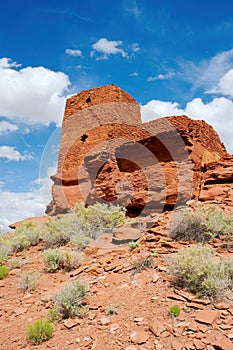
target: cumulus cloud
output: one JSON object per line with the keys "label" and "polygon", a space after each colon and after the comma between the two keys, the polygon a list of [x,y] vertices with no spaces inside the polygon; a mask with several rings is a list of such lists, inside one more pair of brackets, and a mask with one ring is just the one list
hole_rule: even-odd
{"label": "cumulus cloud", "polygon": [[5,146],[0,146],[0,158],[6,159],[9,161],[20,161],[33,159],[33,155],[26,152],[23,153],[25,154],[21,154],[15,147]]}
{"label": "cumulus cloud", "polygon": [[151,100],[145,105],[141,107],[141,110],[143,121],[148,121],[154,119],[154,118],[153,114],[147,112],[151,111],[154,112],[157,117],[171,116],[174,115],[180,115],[184,114],[184,111],[182,110],[177,102],[171,102],[156,100]]}
{"label": "cumulus cloud", "polygon": [[45,209],[45,204],[41,197],[40,190],[36,190],[29,192],[22,192],[18,193],[14,192],[0,190],[1,201],[0,202],[0,228],[2,232],[10,231],[9,230],[8,226],[12,223],[28,218],[36,216],[40,216],[44,215]]}
{"label": "cumulus cloud", "polygon": [[21,66],[21,64],[17,64],[17,63],[12,61],[10,58],[4,58],[6,57],[0,59],[0,68],[4,68],[19,67]]}
{"label": "cumulus cloud", "polygon": [[233,97],[233,69],[230,69],[226,74],[222,76],[218,84],[219,85],[208,92],[210,93],[220,93],[226,96]]}
{"label": "cumulus cloud", "polygon": [[115,41],[109,41],[109,40],[105,38],[102,38],[92,45],[93,50],[94,49],[91,53],[92,58],[97,53],[101,54],[99,55],[101,56],[97,56],[97,59],[108,59],[110,55],[115,55],[119,54],[123,57],[127,57],[128,55],[126,51],[121,47],[123,43],[123,42],[119,40]]}
{"label": "cumulus cloud", "polygon": [[160,74],[156,76],[150,76],[147,78],[147,82],[148,81],[151,82],[149,81],[162,80],[166,80],[170,79],[174,77],[174,73],[170,72],[166,74]]}
{"label": "cumulus cloud", "polygon": [[8,58],[0,58],[0,89],[1,93],[0,106],[0,115],[30,125],[37,123],[48,125],[52,122],[59,124],[62,119],[63,112],[65,104],[65,99],[64,95],[70,83],[68,76],[61,72],[55,72],[42,66],[38,67],[28,67],[19,69],[17,63],[13,62]]}
{"label": "cumulus cloud", "polygon": [[171,116],[186,115],[196,120],[201,119],[212,125],[219,135],[222,141],[225,145],[228,151],[233,154],[233,141],[232,136],[233,114],[233,101],[224,97],[214,98],[209,103],[204,103],[201,98],[196,98],[186,104],[185,108],[183,110],[177,102],[173,102],[154,100],[150,101],[145,105],[141,107],[142,117],[143,121],[148,121],[156,118],[157,117]]}
{"label": "cumulus cloud", "polygon": [[14,124],[10,123],[6,121],[0,121],[0,135],[6,134],[10,132],[14,132],[18,130],[18,126]]}
{"label": "cumulus cloud", "polygon": [[8,227],[11,223],[35,216],[43,216],[47,205],[51,199],[51,188],[52,182],[48,176],[55,173],[56,167],[49,167],[47,171],[47,177],[41,178],[36,180],[32,183],[32,187],[29,192],[15,192],[5,191],[0,188],[0,195],[1,199],[0,204],[0,228],[2,232],[10,231]]}
{"label": "cumulus cloud", "polygon": [[77,50],[74,49],[66,49],[66,54],[71,55],[69,56],[73,56],[82,57],[82,51],[80,50],[75,49]]}

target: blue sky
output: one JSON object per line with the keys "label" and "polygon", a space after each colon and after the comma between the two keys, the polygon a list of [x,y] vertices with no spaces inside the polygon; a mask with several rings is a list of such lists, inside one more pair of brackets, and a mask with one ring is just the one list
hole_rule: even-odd
{"label": "blue sky", "polygon": [[[195,119],[204,119],[218,131],[229,152],[233,153],[232,127],[233,123],[233,2],[229,0],[219,2],[194,0],[190,2],[178,0],[125,0],[113,1],[101,0],[69,1],[57,0],[19,1],[1,2],[0,21],[0,207],[0,226],[4,232],[9,223],[35,215],[43,215],[45,207],[50,198],[50,175],[55,172],[61,122],[66,98],[84,89],[114,83],[129,93],[143,106],[150,109],[160,116],[185,114]],[[149,117],[143,112],[144,121]]]}

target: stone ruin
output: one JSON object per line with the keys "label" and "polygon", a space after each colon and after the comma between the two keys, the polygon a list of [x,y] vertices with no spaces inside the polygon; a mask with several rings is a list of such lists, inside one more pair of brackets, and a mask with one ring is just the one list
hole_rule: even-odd
{"label": "stone ruin", "polygon": [[233,206],[233,157],[229,155],[215,130],[205,122],[200,120],[193,120],[186,116],[176,116],[159,118],[142,124],[139,104],[128,94],[115,85],[113,84],[83,91],[67,100],[62,127],[57,173],[51,177],[54,183],[52,189],[52,202],[47,206],[46,213],[51,216],[65,213],[78,202],[83,201],[88,204],[92,204],[96,202],[118,203],[126,207],[129,216],[135,217],[153,212],[162,212],[166,210],[171,210],[191,200],[218,204],[222,206]]}

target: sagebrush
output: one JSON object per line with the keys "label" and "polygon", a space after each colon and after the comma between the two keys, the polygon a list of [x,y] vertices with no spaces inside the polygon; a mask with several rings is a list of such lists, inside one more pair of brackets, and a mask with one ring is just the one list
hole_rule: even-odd
{"label": "sagebrush", "polygon": [[21,273],[18,285],[20,289],[24,292],[26,291],[30,291],[34,290],[37,284],[38,280],[40,276],[40,274],[32,271],[27,272]]}
{"label": "sagebrush", "polygon": [[212,247],[199,244],[195,244],[188,248],[180,251],[174,256],[171,262],[171,267],[170,271],[176,285],[183,287],[196,294],[199,296],[207,296],[213,299],[224,298],[233,285],[233,259],[222,259],[216,256],[216,252]]}
{"label": "sagebrush", "polygon": [[59,269],[63,269],[67,271],[71,271],[71,270],[76,268],[81,265],[80,264],[83,257],[81,253],[70,249],[48,249],[44,251],[43,261],[45,265],[46,270],[49,272],[53,272]]}
{"label": "sagebrush", "polygon": [[169,229],[171,237],[177,240],[194,242],[198,242],[202,243],[207,242],[216,237],[218,238],[225,235],[229,236],[233,236],[233,217],[231,212],[226,212],[220,208],[213,205],[203,205],[199,204],[192,210],[188,208],[182,211],[175,214],[170,224],[170,228]]}
{"label": "sagebrush", "polygon": [[61,318],[70,318],[78,316],[78,317],[82,317],[85,313],[84,304],[83,304],[87,291],[85,284],[78,280],[65,285],[65,286],[62,290],[55,295],[54,300],[55,306]]}

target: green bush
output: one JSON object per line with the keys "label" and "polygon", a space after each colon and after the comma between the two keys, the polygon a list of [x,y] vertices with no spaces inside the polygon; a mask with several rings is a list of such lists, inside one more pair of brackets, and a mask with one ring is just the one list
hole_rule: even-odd
{"label": "green bush", "polygon": [[8,264],[11,270],[12,269],[21,268],[22,266],[28,262],[28,260],[26,259],[15,258],[11,258],[9,259],[8,260]]}
{"label": "green bush", "polygon": [[41,239],[40,234],[40,226],[36,226],[30,222],[25,222],[27,223],[23,223],[15,229],[13,239],[12,237],[11,244],[11,248],[12,252],[19,252],[27,249],[31,246],[34,246],[38,244]]}
{"label": "green bush", "polygon": [[34,344],[35,345],[37,345],[47,340],[52,337],[54,330],[54,328],[52,324],[49,320],[45,319],[41,319],[37,320],[32,324],[27,327],[26,335],[28,340]]}
{"label": "green bush", "polygon": [[186,209],[176,214],[173,219],[169,229],[171,237],[177,240],[187,241],[194,242],[207,242],[211,239],[215,237],[220,237],[224,235],[232,236],[233,232],[233,218],[231,213],[224,212],[221,208],[217,208],[213,205],[205,206],[198,204],[194,210]]}
{"label": "green bush", "polygon": [[70,271],[80,266],[82,258],[83,258],[82,254],[79,252],[68,249],[62,251],[62,268],[67,271]]}
{"label": "green bush", "polygon": [[53,307],[49,309],[48,314],[48,319],[53,323],[54,323],[58,322],[61,318],[61,316],[57,308],[58,307]]}
{"label": "green bush", "polygon": [[126,222],[125,208],[118,205],[105,204],[101,203],[96,203],[93,205],[86,207],[84,203],[77,203],[74,208],[75,213],[79,219],[82,226],[86,231],[90,231],[88,235],[92,238],[96,238],[99,234],[103,233],[107,229],[112,229],[118,225]]}
{"label": "green bush", "polygon": [[118,305],[116,304],[112,304],[114,305],[110,305],[105,308],[105,313],[106,315],[110,315],[117,314],[118,312]]}
{"label": "green bush", "polygon": [[11,244],[9,238],[7,238],[3,235],[1,233],[0,238],[0,264],[7,260],[9,255],[11,251],[11,247],[10,246]]}
{"label": "green bush", "polygon": [[79,252],[68,249],[63,250],[59,249],[48,249],[44,251],[43,261],[48,272],[53,272],[59,269],[63,269],[67,271],[71,271],[71,270],[80,266],[81,261],[82,257],[81,253]]}
{"label": "green bush", "polygon": [[44,251],[43,261],[48,272],[52,272],[57,270],[61,268],[62,260],[62,255],[61,250],[55,249],[48,249]]}
{"label": "green bush", "polygon": [[55,220],[50,220],[43,225],[43,233],[42,235],[45,248],[54,248],[66,245],[71,240],[80,249],[84,249],[90,242],[92,240],[96,238],[101,234],[112,229],[117,225],[126,221],[125,210],[123,207],[97,203],[86,208],[84,203],[78,203],[71,212]]}
{"label": "green bush", "polygon": [[55,306],[57,309],[62,318],[70,318],[78,316],[82,316],[84,307],[83,303],[87,292],[86,287],[83,283],[78,280],[77,280],[66,285],[54,298]]}
{"label": "green bush", "polygon": [[179,251],[172,260],[171,269],[171,273],[174,279],[175,284],[188,289],[188,290],[201,296],[207,296],[213,299],[224,297],[232,287],[233,283],[233,259],[226,259],[224,260],[216,257],[214,249],[208,246],[204,246],[197,244],[186,249]]}
{"label": "green bush", "polygon": [[19,287],[23,292],[28,291],[34,290],[38,281],[40,275],[39,273],[31,272],[26,272],[21,274],[21,277],[19,281]]}
{"label": "green bush", "polygon": [[181,311],[179,306],[175,305],[171,305],[173,306],[170,306],[168,312],[170,316],[174,317],[178,317],[180,315],[180,311]]}
{"label": "green bush", "polygon": [[54,248],[66,245],[70,240],[68,229],[64,228],[64,230],[62,230],[58,227],[57,223],[58,223],[60,219],[56,219],[58,220],[49,220],[44,223],[42,227],[42,238],[44,242],[44,246],[46,249],[50,248]]}
{"label": "green bush", "polygon": [[9,269],[7,266],[2,265],[1,267],[0,265],[0,279],[2,279],[8,275]]}
{"label": "green bush", "polygon": [[139,247],[139,243],[134,241],[132,241],[128,243],[129,247],[131,251],[135,249],[137,247]]}

